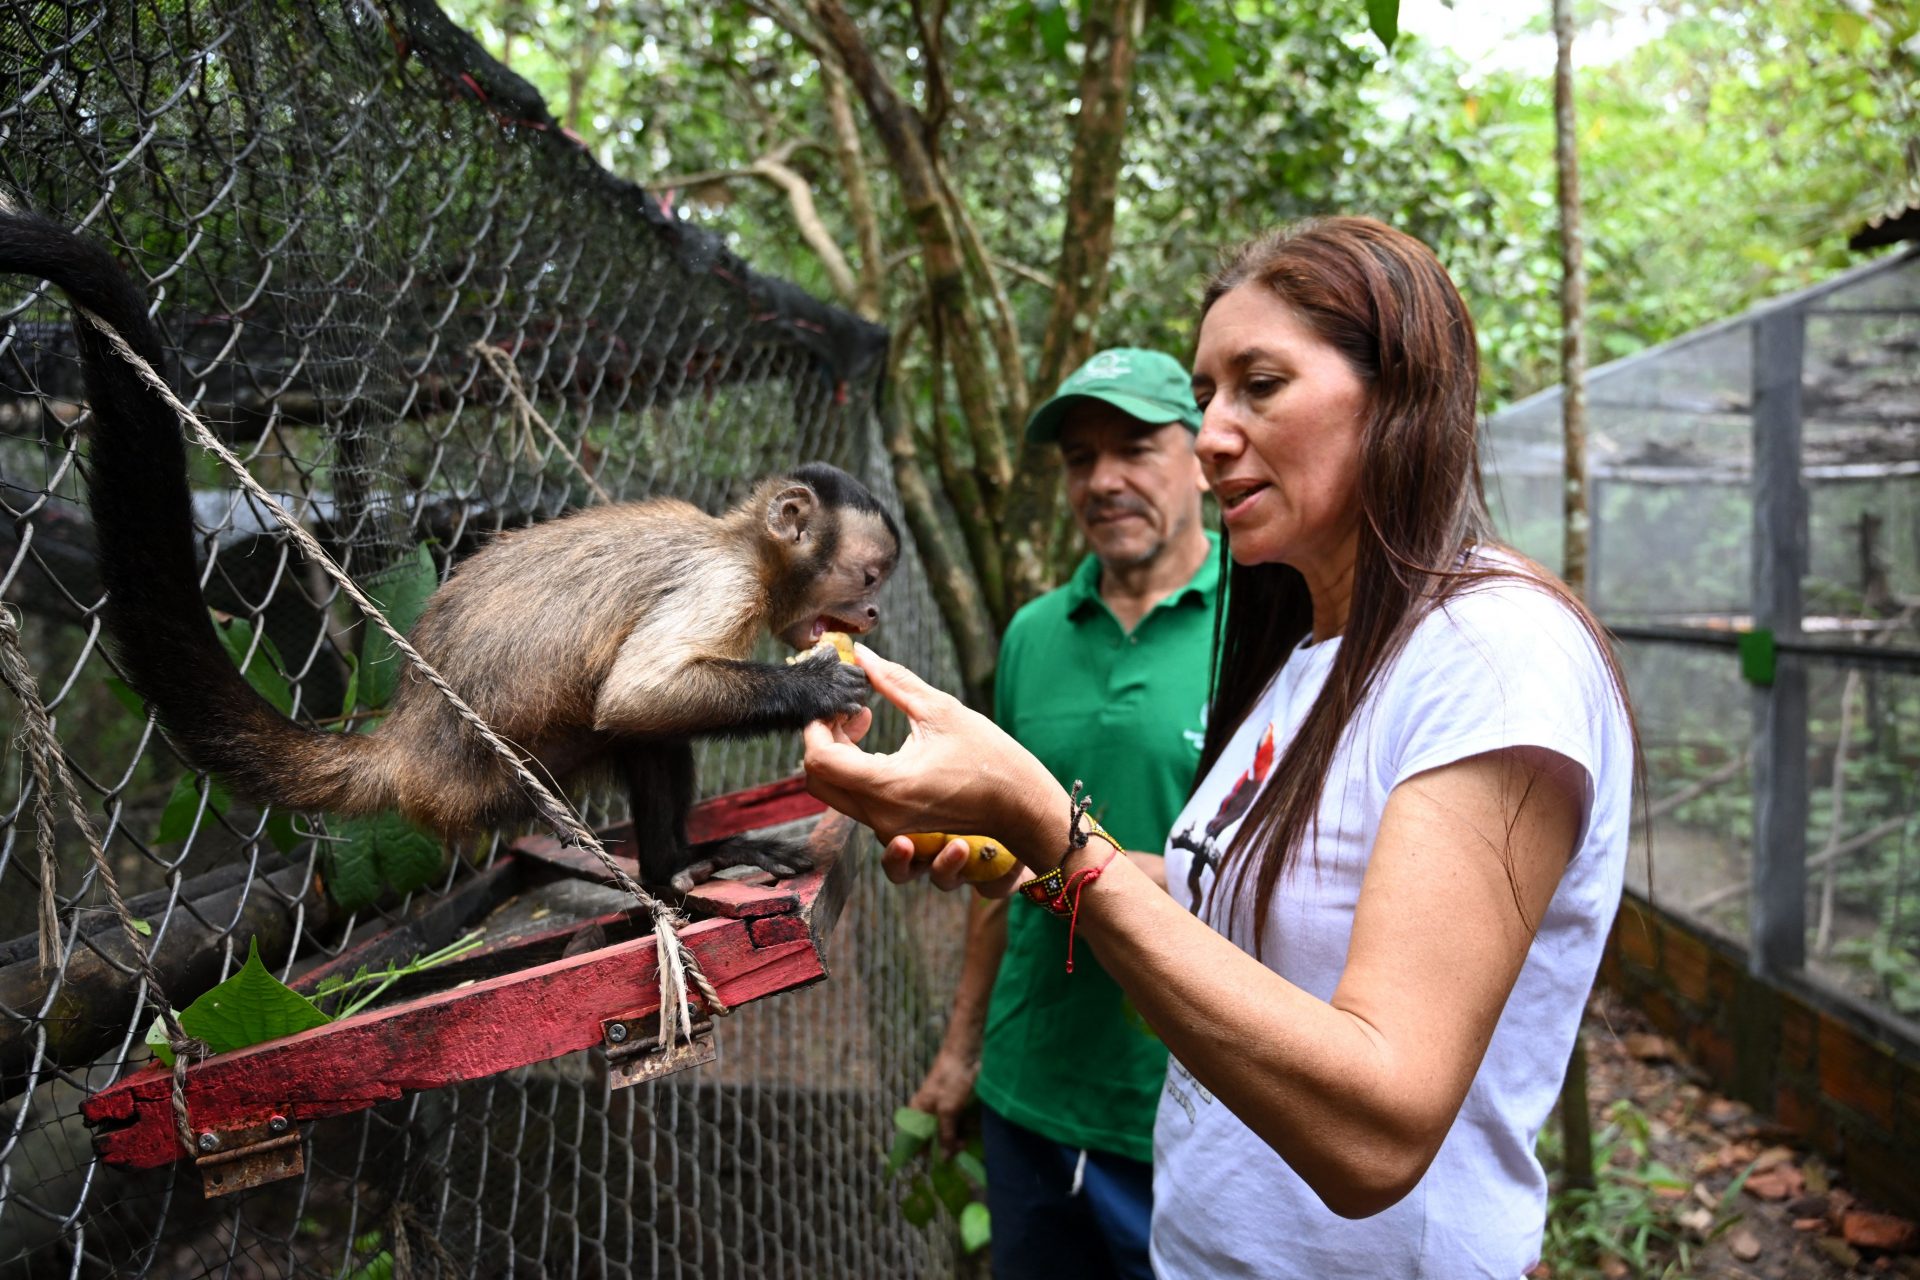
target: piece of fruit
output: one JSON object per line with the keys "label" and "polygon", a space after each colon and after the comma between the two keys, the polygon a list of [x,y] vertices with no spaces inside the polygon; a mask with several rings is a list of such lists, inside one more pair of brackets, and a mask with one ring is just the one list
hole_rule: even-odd
{"label": "piece of fruit", "polygon": [[929,832],[912,833],[907,836],[913,847],[916,859],[931,859],[955,839],[964,841],[969,849],[968,858],[961,871],[962,878],[970,882],[984,882],[998,879],[1012,871],[1018,863],[1015,857],[998,842],[986,836]]}
{"label": "piece of fruit", "polygon": [[854,641],[848,633],[836,631],[828,631],[812,646],[785,659],[789,665],[809,660],[826,649],[834,651],[841,662],[850,665],[857,665],[854,650]]}

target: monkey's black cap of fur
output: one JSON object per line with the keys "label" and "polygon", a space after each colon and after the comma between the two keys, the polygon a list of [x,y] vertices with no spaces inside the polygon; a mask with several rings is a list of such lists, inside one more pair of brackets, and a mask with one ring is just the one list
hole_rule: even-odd
{"label": "monkey's black cap of fur", "polygon": [[874,496],[865,484],[840,468],[824,462],[809,462],[791,470],[790,477],[811,487],[829,508],[846,508],[878,514],[897,545],[901,544],[900,534],[892,514]]}

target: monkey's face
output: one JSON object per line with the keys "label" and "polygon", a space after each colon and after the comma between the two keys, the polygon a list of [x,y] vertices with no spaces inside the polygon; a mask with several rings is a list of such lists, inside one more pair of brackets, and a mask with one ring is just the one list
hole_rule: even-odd
{"label": "monkey's face", "polygon": [[778,636],[795,649],[807,649],[830,630],[859,634],[870,631],[879,619],[878,596],[899,559],[899,546],[893,534],[877,514],[845,508],[840,510],[836,536],[820,539],[807,563],[813,574],[794,611],[776,622]]}

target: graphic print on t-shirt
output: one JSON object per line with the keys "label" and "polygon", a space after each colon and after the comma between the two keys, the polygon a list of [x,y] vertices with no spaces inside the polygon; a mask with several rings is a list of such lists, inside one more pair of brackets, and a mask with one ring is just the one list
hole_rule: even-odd
{"label": "graphic print on t-shirt", "polygon": [[1258,745],[1251,766],[1239,777],[1197,839],[1192,824],[1172,835],[1170,844],[1193,854],[1187,878],[1191,912],[1197,916],[1203,915],[1205,892],[1201,882],[1203,875],[1210,870],[1217,872],[1224,853],[1219,847],[1221,833],[1243,817],[1271,771],[1275,755],[1273,725],[1269,724]]}

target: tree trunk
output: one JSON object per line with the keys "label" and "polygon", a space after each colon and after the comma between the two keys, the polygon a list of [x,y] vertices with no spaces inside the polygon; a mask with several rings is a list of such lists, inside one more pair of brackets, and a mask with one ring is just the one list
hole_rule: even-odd
{"label": "tree trunk", "polygon": [[[1063,238],[1039,366],[1031,388],[1035,400],[1050,395],[1065,375],[1093,354],[1095,323],[1106,299],[1116,199],[1139,34],[1144,17],[1143,0],[1112,0],[1105,6],[1088,5],[1081,35],[1086,49],[1079,88],[1081,106],[1074,139]],[[1052,448],[1027,445],[1022,437],[1004,534],[1019,552],[1008,557],[1012,608],[1051,586],[1050,546],[1059,498],[1058,469]]]}
{"label": "tree trunk", "polygon": [[[1553,22],[1557,52],[1555,74],[1555,123],[1562,262],[1562,347],[1564,464],[1563,577],[1573,591],[1584,598],[1587,593],[1588,494],[1586,456],[1585,347],[1584,322],[1586,284],[1581,233],[1572,62],[1573,24],[1570,0],[1553,0]],[[1587,1092],[1586,1045],[1583,1031],[1577,1031],[1560,1102],[1566,1188],[1590,1190],[1594,1187],[1591,1116]]]}

